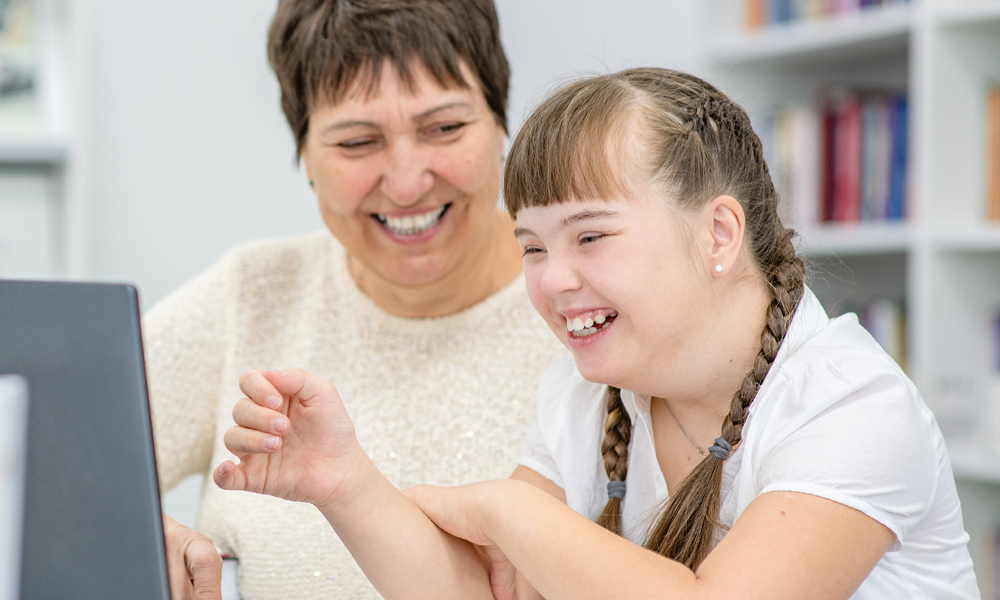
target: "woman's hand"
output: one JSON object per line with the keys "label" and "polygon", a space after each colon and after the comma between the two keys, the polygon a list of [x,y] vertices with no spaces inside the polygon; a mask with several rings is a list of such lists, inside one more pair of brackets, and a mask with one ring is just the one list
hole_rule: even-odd
{"label": "woman's hand", "polygon": [[214,481],[222,489],[250,491],[313,504],[321,508],[334,502],[350,502],[352,475],[367,458],[357,443],[353,425],[334,386],[324,379],[299,369],[287,369],[283,371],[248,371],[241,377],[240,388],[248,397],[238,402],[232,412],[238,427],[229,428],[224,437],[225,445],[241,461],[238,465],[229,460],[224,462],[214,471]]}
{"label": "woman's hand", "polygon": [[211,540],[207,537],[180,524],[170,517],[164,514],[163,521],[168,563],[168,569],[171,597],[175,600],[221,600],[222,559]]}

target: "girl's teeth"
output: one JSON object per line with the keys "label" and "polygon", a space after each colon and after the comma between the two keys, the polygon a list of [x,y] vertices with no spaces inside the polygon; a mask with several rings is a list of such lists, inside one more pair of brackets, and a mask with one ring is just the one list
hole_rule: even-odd
{"label": "girl's teeth", "polygon": [[[603,329],[602,325],[606,324],[609,316],[599,313],[592,318],[588,317],[584,319],[578,317],[566,320],[567,331],[571,333],[576,337],[583,337],[594,334]],[[609,317],[618,316],[616,313]]]}

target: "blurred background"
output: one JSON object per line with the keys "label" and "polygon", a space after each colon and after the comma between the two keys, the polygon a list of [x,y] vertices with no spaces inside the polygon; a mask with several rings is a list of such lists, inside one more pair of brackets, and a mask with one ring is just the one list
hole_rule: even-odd
{"label": "blurred background", "polygon": [[[800,232],[799,247],[810,267],[810,284],[831,314],[853,312],[908,372],[937,416],[949,445],[984,597],[998,598],[1000,510],[1000,0],[496,0],[512,75],[508,116],[513,135],[531,107],[560,82],[585,74],[646,65],[673,67],[708,78],[749,110],[782,199],[782,216]],[[294,143],[279,107],[279,90],[266,62],[266,31],[277,0],[0,0],[0,277],[134,282],[147,308],[242,241],[302,233],[323,227],[304,176],[293,162]],[[194,526],[201,480],[193,477],[166,496],[166,511]]]}

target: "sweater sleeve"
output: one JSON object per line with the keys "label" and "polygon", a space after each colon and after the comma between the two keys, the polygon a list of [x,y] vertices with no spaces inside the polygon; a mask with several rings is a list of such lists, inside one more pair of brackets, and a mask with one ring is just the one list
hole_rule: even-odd
{"label": "sweater sleeve", "polygon": [[229,275],[233,262],[231,255],[179,288],[149,310],[143,318],[143,331],[158,472],[162,491],[166,492],[188,475],[209,471],[216,426],[217,404],[227,345]]}

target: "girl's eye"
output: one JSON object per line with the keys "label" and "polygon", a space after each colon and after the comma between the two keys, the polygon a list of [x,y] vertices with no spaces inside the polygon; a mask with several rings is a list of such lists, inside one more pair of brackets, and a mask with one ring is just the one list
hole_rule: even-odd
{"label": "girl's eye", "polygon": [[523,257],[543,252],[541,248],[533,246],[529,246],[524,249],[522,256]]}
{"label": "girl's eye", "polygon": [[592,243],[604,237],[604,234],[590,233],[592,234],[586,234],[580,237],[580,243],[583,244]]}

